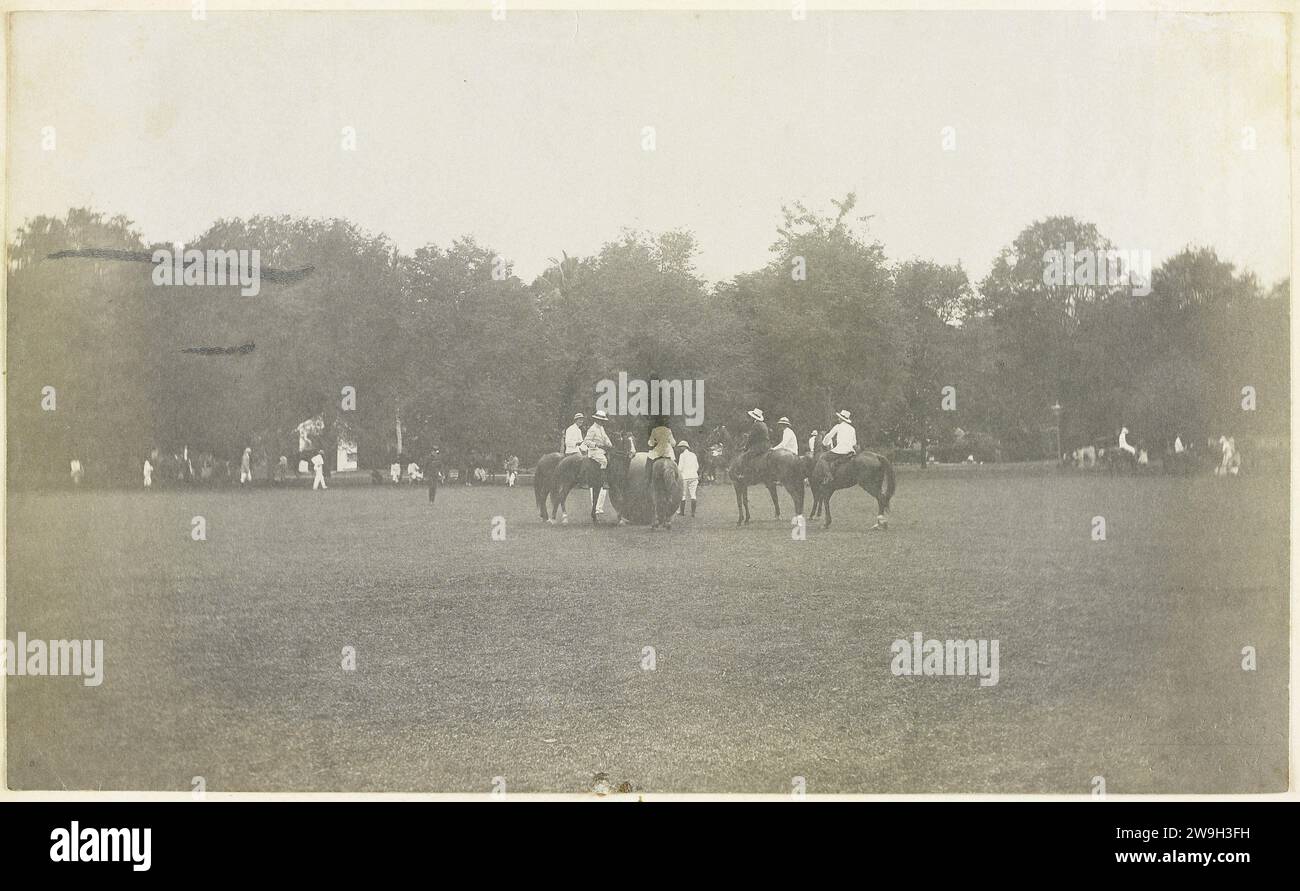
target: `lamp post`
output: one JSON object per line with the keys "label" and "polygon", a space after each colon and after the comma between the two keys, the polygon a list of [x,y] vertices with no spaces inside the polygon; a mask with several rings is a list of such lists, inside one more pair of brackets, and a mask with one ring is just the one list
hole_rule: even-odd
{"label": "lamp post", "polygon": [[1051,408],[1055,421],[1056,447],[1056,460],[1060,461],[1062,458],[1060,432],[1060,420],[1062,407],[1057,400]]}

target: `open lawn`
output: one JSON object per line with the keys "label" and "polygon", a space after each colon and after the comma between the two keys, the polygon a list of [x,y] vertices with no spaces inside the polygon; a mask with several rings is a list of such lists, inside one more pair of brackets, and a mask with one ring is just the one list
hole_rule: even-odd
{"label": "open lawn", "polygon": [[[787,792],[798,775],[812,792],[1090,792],[1096,775],[1110,792],[1281,792],[1287,783],[1287,494],[1284,479],[1111,478],[1005,466],[900,469],[890,532],[868,533],[876,503],[859,490],[837,493],[833,528],[810,522],[806,541],[794,541],[760,488],[751,491],[754,524],[737,529],[731,489],[705,487],[697,519],[679,519],[670,532],[588,524],[581,490],[570,497],[570,526],[547,527],[536,516],[531,488],[444,486],[432,507],[422,487],[335,486],[331,490],[11,493],[8,506],[8,637],[104,639],[106,670],[99,688],[68,678],[8,678],[8,783],[16,789],[189,789],[196,775],[213,791],[491,791],[498,776],[510,791],[589,791],[597,774],[638,791]],[[988,638],[1000,641],[1000,683],[983,688],[973,677],[894,677],[890,643],[919,631],[927,638]],[[192,516],[206,517],[207,541],[191,541]],[[1245,645],[1258,649],[1258,671],[1241,670]],[[1106,517],[1107,540],[1092,541],[1092,517]],[[505,517],[505,541],[491,538],[494,516]],[[340,666],[346,646],[356,647],[355,671]],[[655,670],[643,670],[644,647],[654,647]]]}

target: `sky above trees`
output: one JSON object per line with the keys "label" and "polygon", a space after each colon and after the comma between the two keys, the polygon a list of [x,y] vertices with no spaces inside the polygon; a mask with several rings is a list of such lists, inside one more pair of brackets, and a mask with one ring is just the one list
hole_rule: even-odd
{"label": "sky above trees", "polygon": [[[973,14],[812,13],[801,23],[784,13],[510,13],[495,22],[485,9],[455,14],[209,13],[205,22],[177,13],[15,14],[10,57],[10,239],[22,221],[87,206],[130,217],[149,243],[195,239],[216,219],[270,215],[346,219],[410,252],[472,233],[480,244],[501,245],[524,280],[540,275],[560,252],[590,256],[624,226],[658,233],[684,227],[697,236],[699,275],[713,283],[764,265],[782,205],[856,192],[889,256],[961,265],[978,281],[1027,221],[1060,213],[1093,222],[1121,248],[1150,250],[1157,265],[1189,244],[1212,245],[1220,257],[1272,283],[1288,274],[1289,227],[1285,113],[1285,33],[1281,16],[1124,13]],[[654,150],[646,150],[645,127],[654,127]],[[343,147],[351,126],[356,150]]]}

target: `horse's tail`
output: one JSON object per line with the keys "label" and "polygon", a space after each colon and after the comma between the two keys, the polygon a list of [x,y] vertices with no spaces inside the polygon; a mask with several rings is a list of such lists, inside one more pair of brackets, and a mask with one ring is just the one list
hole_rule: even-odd
{"label": "horse's tail", "polygon": [[546,500],[551,488],[552,469],[557,463],[556,458],[561,457],[558,453],[551,453],[544,456],[539,460],[534,473],[533,485],[537,507],[542,517],[546,517],[547,504]]}
{"label": "horse's tail", "polygon": [[882,487],[881,505],[885,511],[888,511],[891,497],[895,492],[895,473],[891,462],[882,455],[880,459],[884,476]]}

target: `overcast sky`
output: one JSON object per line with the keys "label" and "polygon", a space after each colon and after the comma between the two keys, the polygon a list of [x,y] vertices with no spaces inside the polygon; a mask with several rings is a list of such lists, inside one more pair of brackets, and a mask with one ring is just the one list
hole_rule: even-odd
{"label": "overcast sky", "polygon": [[[714,281],[767,263],[782,204],[796,199],[830,211],[829,200],[853,189],[890,257],[959,262],[978,280],[998,251],[1035,218],[1066,213],[1094,223],[1120,248],[1151,250],[1155,264],[1188,243],[1207,244],[1269,283],[1289,273],[1285,31],[1279,15],[1175,16],[1112,12],[1099,22],[1086,13],[812,13],[801,23],[787,13],[509,13],[505,22],[474,13],[220,13],[210,10],[206,22],[181,13],[35,13],[14,15],[10,65],[10,235],[27,218],[83,205],[131,218],[150,242],[191,239],[217,218],[263,213],[345,217],[409,250],[468,234],[504,253],[527,282],[561,251],[587,255],[625,228],[694,230],[700,242],[699,270]],[[57,149],[41,150],[44,126],[56,127]],[[345,126],[356,128],[356,151],[340,148]],[[656,150],[642,149],[644,126],[655,127]],[[955,127],[955,151],[942,148],[944,127]]]}

